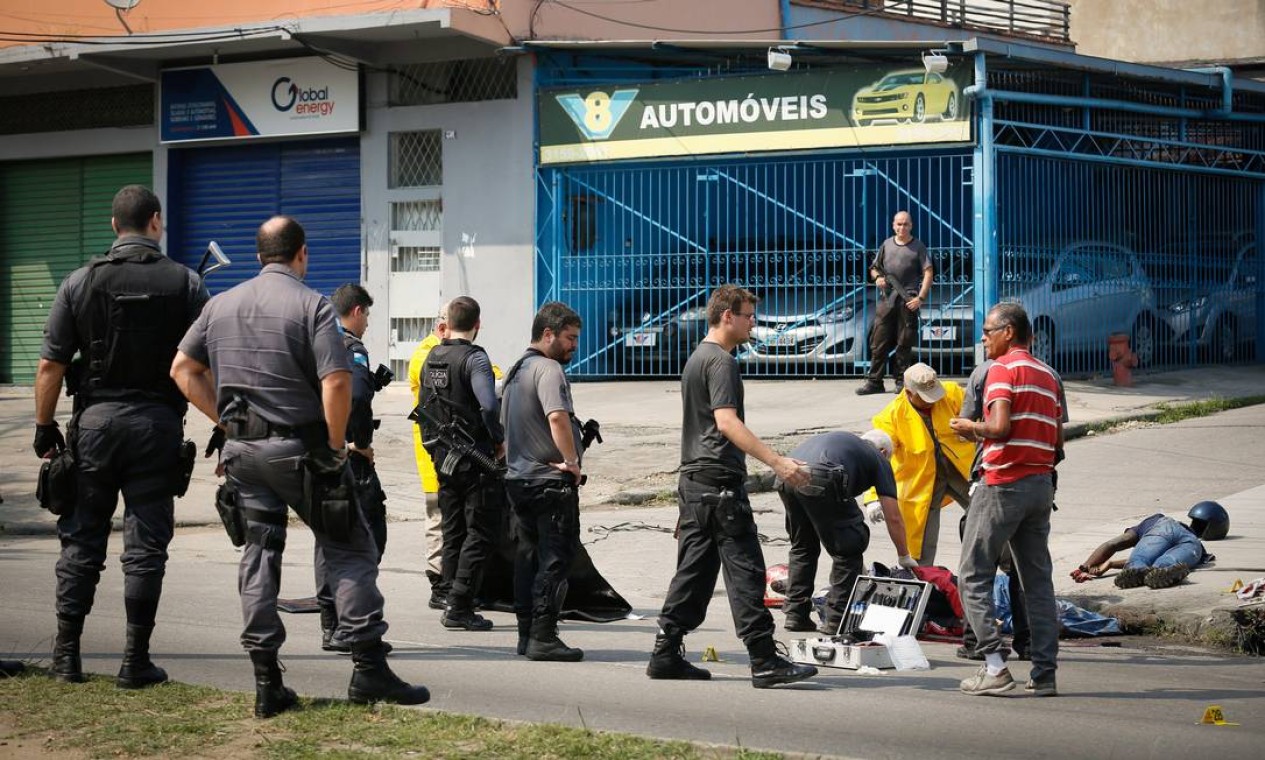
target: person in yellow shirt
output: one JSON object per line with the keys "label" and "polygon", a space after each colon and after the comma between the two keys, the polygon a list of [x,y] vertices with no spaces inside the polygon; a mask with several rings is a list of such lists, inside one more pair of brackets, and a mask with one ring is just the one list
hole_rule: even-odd
{"label": "person in yellow shirt", "polygon": [[[919,361],[904,372],[904,389],[872,419],[873,426],[888,433],[894,445],[891,461],[897,484],[898,501],[906,532],[909,553],[924,567],[934,564],[940,526],[940,509],[951,501],[957,501],[965,509],[969,504],[969,474],[974,455],[974,443],[960,437],[950,428],[949,420],[959,415],[964,395],[963,389],[955,382],[939,380],[934,369]],[[872,491],[865,496],[867,515],[872,523],[882,522],[882,509]]]}
{"label": "person in yellow shirt", "polygon": [[[425,520],[426,574],[432,588],[428,606],[434,609],[444,610],[446,601],[442,592],[437,589],[442,580],[441,558],[443,541],[442,536],[442,519],[438,502],[439,483],[434,464],[422,443],[419,425],[413,424],[414,451],[420,480],[425,497]],[[440,308],[431,333],[418,345],[410,359],[408,367],[409,386],[414,404],[418,401],[421,371],[428,353],[448,336],[448,305],[446,301]]]}

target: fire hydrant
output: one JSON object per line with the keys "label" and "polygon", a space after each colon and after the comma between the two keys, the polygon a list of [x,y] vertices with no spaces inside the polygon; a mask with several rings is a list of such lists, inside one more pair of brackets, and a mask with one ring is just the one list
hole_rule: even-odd
{"label": "fire hydrant", "polygon": [[1133,383],[1131,370],[1138,366],[1138,357],[1129,347],[1130,335],[1121,333],[1110,334],[1108,339],[1109,351],[1109,358],[1112,363],[1114,384],[1123,387],[1132,387]]}

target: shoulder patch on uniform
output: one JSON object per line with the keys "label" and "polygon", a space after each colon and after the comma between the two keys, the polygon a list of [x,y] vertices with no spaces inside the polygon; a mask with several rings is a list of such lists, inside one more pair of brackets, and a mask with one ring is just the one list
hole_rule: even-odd
{"label": "shoulder patch on uniform", "polygon": [[369,358],[367,354],[352,351],[353,361],[357,364],[361,365],[367,368],[369,367]]}

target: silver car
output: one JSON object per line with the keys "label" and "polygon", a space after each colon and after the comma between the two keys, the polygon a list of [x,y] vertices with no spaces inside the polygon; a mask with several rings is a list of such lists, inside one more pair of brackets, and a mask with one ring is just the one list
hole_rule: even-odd
{"label": "silver car", "polygon": [[[875,304],[875,290],[871,285],[785,288],[762,293],[750,342],[739,351],[739,360],[772,373],[810,372],[816,367],[849,367],[868,362],[868,334]],[[916,351],[919,358],[940,367],[966,370],[973,359],[975,343],[972,288],[968,285],[941,284],[933,288],[926,306],[920,310],[919,338]]]}
{"label": "silver car", "polygon": [[1090,356],[1106,356],[1108,336],[1119,332],[1131,336],[1131,346],[1141,365],[1153,363],[1160,342],[1162,321],[1156,317],[1155,298],[1146,273],[1134,252],[1125,246],[1099,241],[1080,241],[1057,248],[1034,246],[1007,246],[1001,252],[1000,296],[1005,300],[1017,300],[1025,307],[1033,325],[1032,354],[1046,363],[1055,364],[1055,356],[1075,352]]}
{"label": "silver car", "polygon": [[1232,258],[1222,261],[1207,257],[1199,263],[1200,278],[1203,282],[1185,297],[1166,305],[1166,317],[1175,343],[1179,348],[1193,340],[1200,351],[1219,363],[1232,361],[1256,340],[1256,294],[1258,263],[1256,245],[1248,242]]}

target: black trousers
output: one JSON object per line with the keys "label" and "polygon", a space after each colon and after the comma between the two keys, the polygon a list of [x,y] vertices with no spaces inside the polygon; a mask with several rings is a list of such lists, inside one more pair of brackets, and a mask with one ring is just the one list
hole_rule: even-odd
{"label": "black trousers", "polygon": [[438,498],[442,519],[443,546],[441,563],[442,579],[439,590],[446,595],[449,604],[459,610],[469,609],[481,581],[483,569],[488,558],[496,549],[505,501],[505,487],[502,479],[472,469],[455,472],[451,477],[440,473]]}
{"label": "black trousers", "polygon": [[555,617],[559,614],[566,592],[566,581],[580,544],[578,489],[559,480],[508,480],[506,484],[506,491],[513,514],[513,525],[518,539],[514,576],[515,612],[520,615],[530,614],[534,618]]}
{"label": "black trousers", "polygon": [[826,626],[836,627],[842,618],[854,585],[863,568],[863,555],[869,544],[870,532],[854,499],[850,498],[843,502],[829,492],[819,497],[806,496],[792,489],[783,487],[778,491],[785,508],[787,530],[791,541],[788,566],[788,590],[783,609],[789,615],[811,616],[815,579],[822,545],[832,559],[829,590],[826,601]]}
{"label": "black trousers", "polygon": [[[387,538],[385,495],[373,463],[366,458],[352,453],[348,458],[355,486],[357,503],[375,543],[377,550],[377,561],[379,565],[384,554]],[[322,562],[317,562],[317,602],[323,607],[335,608],[335,599],[326,574],[320,569],[324,567]]]}
{"label": "black trousers", "polygon": [[912,364],[913,348],[917,340],[918,322],[918,312],[907,309],[904,298],[888,296],[880,299],[875,309],[874,321],[870,333],[870,367],[867,381],[881,384],[891,353],[891,373],[896,380],[903,380],[903,372]]}
{"label": "black trousers", "polygon": [[[175,408],[161,403],[102,402],[90,405],[79,416],[69,442],[76,454],[78,469],[78,499],[74,511],[59,518],[57,528],[62,550],[56,566],[58,616],[85,617],[92,609],[97,585],[105,565],[108,540],[120,492],[124,500],[122,569],[124,576],[124,597],[130,607],[146,607],[145,617],[151,617],[160,597],[170,543],[174,529],[175,474],[179,471],[179,449],[182,438],[182,418]],[[128,620],[134,624],[153,625],[153,620]]]}
{"label": "black trousers", "polygon": [[723,569],[726,589],[737,635],[751,649],[752,643],[774,635],[773,619],[763,603],[766,580],[766,567],[748,497],[741,483],[732,487],[734,502],[727,515],[723,509],[704,502],[703,496],[720,493],[724,488],[704,484],[682,474],[678,487],[679,522],[677,564],[659,619],[660,628],[668,635],[679,636],[691,632],[703,623],[719,574]]}

